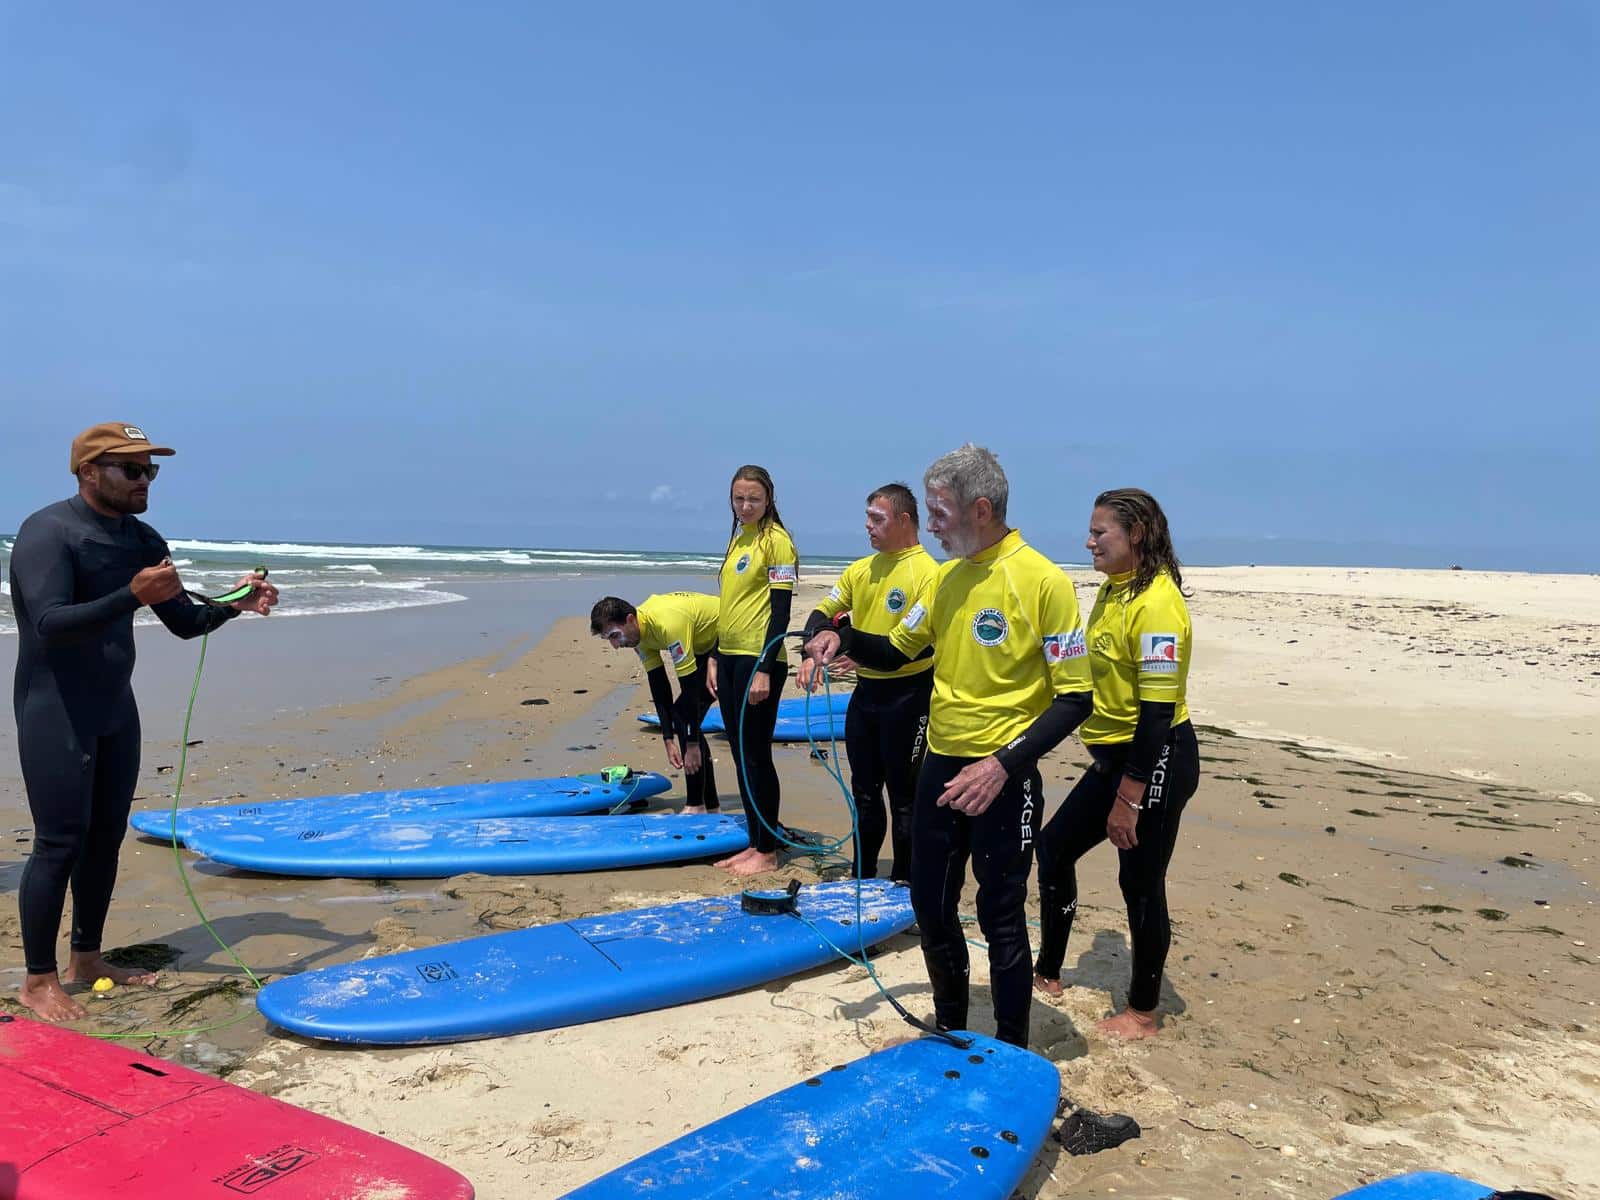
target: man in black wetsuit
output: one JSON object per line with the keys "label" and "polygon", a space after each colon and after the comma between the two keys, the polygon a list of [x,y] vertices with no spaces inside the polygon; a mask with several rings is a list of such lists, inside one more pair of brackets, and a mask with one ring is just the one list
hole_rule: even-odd
{"label": "man in black wetsuit", "polygon": [[24,521],[14,541],[9,582],[19,638],[14,695],[19,755],[35,832],[17,893],[27,969],[19,1000],[43,1020],[58,1021],[82,1018],[87,1011],[65,992],[57,972],[56,942],[69,884],[74,899],[68,982],[154,983],[155,975],[111,967],[101,956],[101,939],[139,768],[140,722],[131,687],[135,653],[132,625],[135,612],[147,604],[171,632],[186,639],[210,632],[243,610],[266,615],[277,601],[277,589],[255,574],[239,581],[253,585],[251,595],[227,607],[193,603],[187,596],[161,536],[134,515],[147,510],[149,485],[158,470],[151,457],[173,455],[173,449],[152,444],[139,427],[114,421],[86,429],[73,442],[69,465],[78,483],[78,495],[39,510]]}

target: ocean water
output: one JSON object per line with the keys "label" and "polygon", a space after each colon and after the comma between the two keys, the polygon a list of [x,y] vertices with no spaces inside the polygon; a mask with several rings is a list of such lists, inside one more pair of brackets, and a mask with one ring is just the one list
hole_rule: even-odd
{"label": "ocean water", "polygon": [[[267,566],[282,595],[274,616],[366,613],[460,602],[468,598],[451,586],[473,580],[501,578],[570,578],[631,573],[705,575],[705,591],[715,591],[720,552],[664,552],[441,546],[234,541],[169,538],[167,542],[187,588],[214,594],[227,590],[239,577],[259,564]],[[9,569],[12,536],[0,537],[0,635],[16,633],[10,598]],[[850,559],[806,557],[802,566],[827,571],[840,570]],[[157,619],[145,609],[136,618],[136,623],[151,623]]]}

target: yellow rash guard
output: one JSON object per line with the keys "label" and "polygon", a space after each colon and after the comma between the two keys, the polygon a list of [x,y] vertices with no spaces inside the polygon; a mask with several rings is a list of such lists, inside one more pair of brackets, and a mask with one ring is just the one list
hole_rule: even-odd
{"label": "yellow rash guard", "polygon": [[1185,698],[1192,646],[1192,628],[1184,598],[1170,575],[1162,571],[1136,598],[1127,596],[1132,573],[1109,576],[1098,593],[1088,625],[1087,640],[1094,687],[1094,713],[1079,730],[1084,744],[1128,743],[1134,739],[1141,701],[1174,703],[1173,728],[1190,720]]}
{"label": "yellow rash guard", "polygon": [[930,709],[929,749],[939,755],[976,758],[990,755],[1029,728],[1058,694],[1091,691],[1092,685],[1080,612],[1072,582],[1059,567],[1025,543],[1014,529],[999,542],[977,555],[942,564],[929,600],[914,605],[889,635],[890,644],[911,659],[934,645],[934,686]]}
{"label": "yellow rash guard", "polygon": [[[770,591],[794,589],[798,574],[797,552],[787,531],[775,523],[763,529],[758,525],[742,525],[739,533],[730,543],[719,577],[718,650],[732,654],[758,656],[763,652],[771,610]],[[777,645],[775,662],[788,662],[782,641]]]}
{"label": "yellow rash guard", "polygon": [[660,666],[660,654],[666,653],[677,675],[685,678],[696,670],[698,657],[710,653],[717,646],[719,605],[718,596],[682,591],[651,596],[637,607],[636,615],[641,637],[636,651],[647,671]]}
{"label": "yellow rash guard", "polygon": [[[817,608],[830,619],[843,612],[850,612],[852,627],[864,633],[888,635],[917,603],[926,602],[940,567],[920,544],[903,551],[866,556],[849,565],[841,574],[837,583]],[[857,672],[861,678],[884,679],[914,676],[933,669],[932,659],[914,660],[897,670],[885,671],[858,665]]]}

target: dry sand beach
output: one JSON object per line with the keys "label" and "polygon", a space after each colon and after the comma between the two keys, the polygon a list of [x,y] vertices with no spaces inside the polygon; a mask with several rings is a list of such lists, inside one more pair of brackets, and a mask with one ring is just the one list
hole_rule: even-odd
{"label": "dry sand beach", "polygon": [[[1112,849],[1100,848],[1082,864],[1083,902],[1060,1001],[1034,1005],[1034,1047],[1060,1067],[1064,1094],[1089,1107],[1136,1115],[1144,1136],[1098,1157],[1070,1158],[1052,1140],[1019,1194],[1026,1197],[1326,1197],[1386,1173],[1432,1167],[1571,1197],[1600,1197],[1600,913],[1600,811],[1600,577],[1244,567],[1191,572],[1197,656],[1189,686],[1206,770],[1169,875],[1175,932],[1158,1039],[1112,1045],[1093,1031],[1126,988],[1127,942]],[[859,967],[833,968],[707,1003],[536,1035],[409,1051],[333,1048],[271,1034],[249,1006],[248,989],[187,908],[169,848],[130,837],[107,938],[175,958],[152,993],[124,989],[93,1004],[92,1029],[188,1027],[246,1018],[203,1035],[157,1039],[152,1050],[416,1146],[467,1174],[485,1200],[552,1197],[731,1109],[908,1033]],[[587,636],[586,602],[611,589],[635,596],[688,580],[587,580],[532,604],[518,583],[409,615],[251,623],[219,637],[190,756],[185,799],[196,803],[558,773],[617,761],[664,770],[659,740],[633,721],[648,705],[638,664]],[[707,864],[561,877],[382,882],[272,879],[190,861],[194,885],[215,927],[256,971],[276,975],[323,963],[636,905],[734,891],[735,883]],[[192,657],[156,631],[141,634],[146,753],[141,808],[162,802]],[[9,739],[0,766],[0,979],[8,1012],[21,961],[13,893],[29,824]],[[803,746],[778,750],[786,821],[837,835],[848,821],[832,782]],[[930,1006],[916,941],[902,936],[876,962],[886,985],[915,1012]],[[310,683],[237,712],[214,700],[258,675],[298,672]],[[1048,809],[1059,801],[1086,757],[1074,739],[1045,761]],[[974,950],[974,1025],[989,1029],[983,954]],[[338,644],[345,690],[315,681]],[[808,576],[797,615],[827,584]],[[1076,574],[1086,610],[1096,581]]]}

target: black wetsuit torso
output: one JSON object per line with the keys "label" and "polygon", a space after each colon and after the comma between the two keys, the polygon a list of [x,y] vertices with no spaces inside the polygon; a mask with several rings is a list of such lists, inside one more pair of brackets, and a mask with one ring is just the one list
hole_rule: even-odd
{"label": "black wetsuit torso", "polygon": [[[100,516],[79,496],[43,508],[25,520],[15,539],[10,566],[11,595],[19,636],[14,690],[19,756],[36,832],[19,888],[24,950],[30,974],[55,970],[55,942],[69,880],[74,894],[73,950],[98,950],[139,765],[139,718],[130,682],[136,656],[132,620],[140,604],[129,586],[135,574],[168,558],[168,547],[156,531],[133,516]],[[236,614],[233,610],[196,604],[181,594],[152,608],[169,631],[186,638],[208,633]]]}

